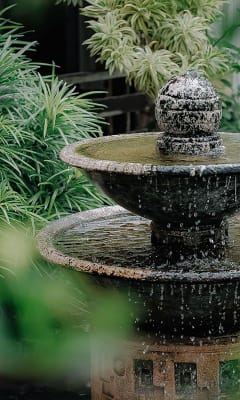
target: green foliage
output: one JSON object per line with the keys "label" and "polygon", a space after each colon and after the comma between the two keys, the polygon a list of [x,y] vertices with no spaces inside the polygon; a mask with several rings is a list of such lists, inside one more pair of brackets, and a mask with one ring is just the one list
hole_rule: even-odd
{"label": "green foliage", "polygon": [[195,16],[200,16],[198,17],[206,18],[209,22],[213,22],[216,18],[217,16],[221,14],[221,6],[226,2],[223,0],[176,0],[177,8],[178,11],[182,11],[188,9],[190,9],[192,14]]}
{"label": "green foliage", "polygon": [[240,362],[239,358],[234,360],[230,360],[224,361],[220,363],[220,372],[219,376],[221,391],[224,392],[233,391],[231,392],[238,390],[239,392],[240,382]]}
{"label": "green foliage", "polygon": [[229,58],[224,49],[220,49],[212,44],[208,36],[210,24],[220,15],[220,7],[224,2],[220,0],[161,0],[88,0],[88,5],[82,8],[82,14],[88,17],[88,26],[93,32],[90,38],[85,42],[88,46],[92,55],[97,57],[111,73],[116,70],[124,71],[128,81],[133,82],[137,88],[154,98],[162,85],[170,77],[180,73],[191,66],[207,74],[210,79],[220,78],[229,68]]}
{"label": "green foliage", "polygon": [[0,226],[4,226],[6,223],[11,225],[11,222],[16,220],[16,218],[21,221],[22,220],[35,218],[39,219],[40,223],[41,219],[38,215],[37,217],[33,214],[32,209],[28,204],[24,197],[20,194],[13,190],[9,185],[7,181],[3,180],[0,183]]}
{"label": "green foliage", "polygon": [[240,10],[237,7],[237,2],[235,6],[236,12],[228,19],[226,14],[221,21],[222,27],[222,34],[211,39],[213,43],[217,43],[220,48],[227,48],[230,56],[229,61],[232,73],[221,79],[221,84],[219,88],[223,104],[223,115],[220,130],[231,132],[240,132],[240,111],[239,107],[240,95],[240,51],[239,46],[235,45],[234,36],[239,33],[240,26],[239,21]]}
{"label": "green foliage", "polygon": [[[0,372],[2,376],[30,378],[48,378],[66,375],[71,375],[71,383],[74,375],[76,375],[78,384],[80,379],[85,377],[86,367],[89,363],[89,354],[90,340],[93,340],[95,352],[102,351],[103,346],[107,348],[107,355],[118,349],[117,339],[123,339],[130,334],[132,321],[129,310],[129,302],[110,290],[105,290],[104,295],[78,273],[52,267],[41,276],[32,267],[34,263],[38,266],[38,271],[47,269],[44,261],[38,259],[34,253],[34,244],[26,235],[25,231],[13,229],[0,233],[0,306],[1,310],[0,329]],[[88,331],[91,327],[91,339]],[[90,305],[88,299],[92,300]]]}
{"label": "green foliage", "polygon": [[106,201],[83,176],[76,173],[73,168],[68,168],[59,158],[59,152],[65,144],[84,138],[101,134],[100,121],[95,112],[96,105],[89,100],[83,95],[77,95],[74,90],[57,78],[53,72],[51,77],[42,77],[37,70],[37,66],[26,57],[26,51],[33,48],[33,44],[24,43],[18,25],[10,22],[1,17],[0,22],[0,151],[1,176],[0,195],[1,200],[0,209],[0,221],[4,222],[32,220],[36,222],[44,218],[51,219],[68,213],[72,211],[79,211],[99,206]]}
{"label": "green foliage", "polygon": [[71,4],[74,6],[82,6],[83,0],[57,0],[56,3],[57,4],[64,3],[68,5],[72,5]]}
{"label": "green foliage", "polygon": [[224,90],[221,95],[223,102],[223,114],[221,123],[221,127],[220,127],[222,131],[231,132],[240,132],[240,110],[239,106],[240,96],[240,84],[233,90],[232,86],[232,82],[228,80],[223,80]]}
{"label": "green foliage", "polygon": [[159,27],[154,37],[159,43],[173,53],[188,54],[191,58],[196,52],[201,50],[202,44],[206,42],[206,21],[203,17],[193,16],[189,10],[185,10],[180,12],[173,17],[167,19],[163,25]]}
{"label": "green foliage", "polygon": [[[154,98],[156,93],[156,87],[162,86],[165,80],[166,79],[170,79],[170,76],[178,74],[179,68],[177,64],[174,60],[173,54],[169,51],[164,49],[153,51],[148,45],[143,48],[139,47],[135,54],[134,62],[129,70],[129,80],[132,80],[139,89],[144,92],[146,87],[148,87],[148,94]],[[136,63],[140,64],[136,71],[135,67]]]}

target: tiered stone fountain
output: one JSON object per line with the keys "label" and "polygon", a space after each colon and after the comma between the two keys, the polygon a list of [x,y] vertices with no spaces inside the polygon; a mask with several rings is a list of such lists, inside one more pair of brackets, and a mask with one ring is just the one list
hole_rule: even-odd
{"label": "tiered stone fountain", "polygon": [[[240,134],[217,133],[221,115],[220,100],[213,86],[202,76],[192,70],[170,80],[160,92],[156,102],[156,117],[161,132],[111,136],[87,140],[64,147],[60,157],[69,164],[81,169],[110,197],[119,205],[75,214],[50,224],[37,236],[41,254],[49,260],[89,275],[96,285],[123,290],[129,301],[138,306],[135,315],[136,330],[159,337],[157,344],[148,343],[151,355],[143,356],[137,365],[135,354],[143,352],[141,343],[136,341],[129,356],[132,361],[123,368],[120,363],[114,373],[116,386],[107,389],[107,381],[112,382],[112,371],[103,385],[101,381],[101,371],[96,370],[93,386],[93,399],[173,399],[173,392],[166,392],[161,398],[159,367],[151,377],[148,369],[158,360],[154,355],[167,352],[161,339],[162,335],[197,337],[219,336],[237,332],[240,327],[240,218],[235,213],[240,207]],[[118,387],[133,387],[127,394],[120,393]],[[140,388],[142,380],[147,382],[147,388]],[[181,354],[181,349],[176,347],[176,353]],[[135,371],[132,365],[136,360]],[[216,364],[215,373],[220,365]],[[136,381],[139,372],[140,380]]]}
{"label": "tiered stone fountain", "polygon": [[79,213],[59,220],[51,224],[42,231],[38,239],[40,251],[47,259],[91,275],[97,284],[127,289],[129,298],[139,306],[139,315],[136,311],[136,323],[139,328],[171,333],[206,335],[237,331],[240,326],[240,270],[239,217],[235,216],[227,221],[227,217],[232,215],[240,208],[240,134],[218,134],[217,129],[221,115],[220,100],[213,86],[202,76],[193,71],[189,71],[181,76],[171,79],[159,93],[156,103],[156,114],[161,133],[143,133],[105,137],[82,141],[65,147],[60,156],[64,161],[83,170],[106,194],[123,207],[115,206]]}

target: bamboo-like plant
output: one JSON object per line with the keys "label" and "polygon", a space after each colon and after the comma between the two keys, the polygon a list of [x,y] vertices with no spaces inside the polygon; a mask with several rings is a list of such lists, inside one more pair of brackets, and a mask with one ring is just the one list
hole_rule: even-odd
{"label": "bamboo-like plant", "polygon": [[[220,8],[223,2],[222,0],[110,0],[87,0],[88,5],[81,8],[81,13],[88,18],[88,26],[93,32],[89,39],[85,42],[88,46],[92,56],[96,56],[98,61],[102,62],[111,73],[116,70],[123,71],[126,75],[128,81],[134,83],[137,88],[154,98],[165,81],[174,75],[180,73],[190,66],[207,74],[210,79],[218,78],[228,70],[229,61],[226,53],[212,44],[208,34],[211,24],[220,14]],[[81,5],[81,0],[58,0],[68,4]]]}
{"label": "bamboo-like plant", "polygon": [[53,72],[51,77],[43,77],[38,71],[38,66],[31,61],[26,55],[26,51],[32,49],[34,44],[25,43],[19,30],[19,26],[5,19],[2,11],[0,17],[0,163],[1,167],[0,204],[0,222],[23,221],[30,218],[34,220],[44,218],[50,219],[70,212],[83,210],[102,205],[105,200],[83,176],[76,177],[76,173],[74,169],[66,167],[59,159],[59,152],[65,144],[87,137],[101,134],[101,121],[94,110],[97,106],[83,95],[77,95],[74,90],[57,78]]}

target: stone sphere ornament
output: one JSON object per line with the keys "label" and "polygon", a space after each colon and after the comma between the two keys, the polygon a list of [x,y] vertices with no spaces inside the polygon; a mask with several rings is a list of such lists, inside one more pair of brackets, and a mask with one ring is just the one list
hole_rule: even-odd
{"label": "stone sphere ornament", "polygon": [[176,153],[192,155],[213,155],[221,153],[224,151],[219,133],[217,131],[221,118],[222,112],[221,101],[213,85],[203,76],[194,70],[188,70],[187,72],[179,76],[170,79],[166,84],[159,92],[156,101],[155,113],[157,122],[160,129],[161,133],[157,141],[158,148],[165,153]]}

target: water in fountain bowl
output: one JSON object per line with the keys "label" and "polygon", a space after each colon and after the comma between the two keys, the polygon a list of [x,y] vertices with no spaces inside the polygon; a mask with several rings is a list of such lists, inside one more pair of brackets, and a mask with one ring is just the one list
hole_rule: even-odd
{"label": "water in fountain bowl", "polygon": [[81,155],[98,160],[103,160],[124,163],[129,163],[150,164],[154,166],[191,166],[198,165],[207,166],[217,164],[239,164],[240,135],[233,133],[222,133],[222,135],[225,151],[219,156],[195,156],[183,154],[164,154],[159,151],[156,145],[156,140],[160,134],[156,132],[157,133],[143,133],[127,135],[119,135],[98,139],[91,143],[81,144],[76,146],[76,152]]}
{"label": "water in fountain bowl", "polygon": [[199,157],[180,155],[166,155],[159,153],[156,147],[156,140],[160,133],[144,134],[140,133],[131,135],[120,135],[89,140],[68,146],[61,152],[61,157],[65,162],[80,168],[111,198],[118,204],[135,213],[153,221],[164,229],[170,224],[173,229],[179,230],[179,225],[186,228],[209,224],[212,220],[214,225],[219,225],[224,217],[232,213],[240,207],[240,165],[239,161],[240,147],[240,134],[222,134],[225,148],[225,153],[218,157]]}
{"label": "water in fountain bowl", "polygon": [[134,215],[116,206],[93,210],[67,217],[53,223],[43,230],[38,239],[41,253],[50,261],[67,266],[90,276],[93,284],[122,292],[126,295],[130,303],[136,305],[135,318],[135,327],[141,331],[154,332],[157,336],[164,333],[199,336],[220,335],[240,330],[240,287],[239,282],[240,276],[239,219],[236,215],[229,223],[229,240],[231,244],[224,260],[217,260],[206,257],[202,259],[184,259],[178,262],[167,262],[162,252],[152,246],[149,234],[150,228],[149,221]]}

